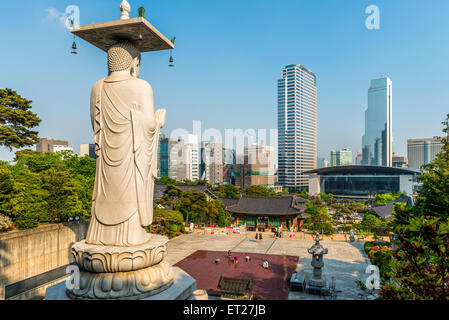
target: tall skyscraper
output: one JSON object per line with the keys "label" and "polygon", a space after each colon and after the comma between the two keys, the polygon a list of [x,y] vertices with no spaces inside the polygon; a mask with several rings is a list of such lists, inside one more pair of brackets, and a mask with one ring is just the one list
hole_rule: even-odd
{"label": "tall skyscraper", "polygon": [[371,86],[368,91],[368,108],[365,113],[365,133],[362,139],[362,150],[363,156],[362,165],[387,166],[392,166],[392,105],[392,81],[387,76],[382,78],[371,80]]}
{"label": "tall skyscraper", "polygon": [[198,141],[198,135],[188,134],[183,137],[184,142],[183,149],[184,163],[186,167],[186,180],[197,181],[200,177],[200,153]]}
{"label": "tall skyscraper", "polygon": [[222,155],[223,153],[223,183],[228,184],[234,184],[235,182],[235,175],[234,170],[235,172],[236,159],[235,150],[226,148],[223,148]]}
{"label": "tall skyscraper", "polygon": [[303,174],[304,171],[312,170],[316,168],[317,153],[317,137],[316,133],[317,123],[317,103],[316,76],[312,71],[301,65],[289,65],[282,69],[282,79],[278,79],[278,169],[279,185],[294,191],[298,191],[308,187],[308,176]]}
{"label": "tall skyscraper", "polygon": [[443,144],[440,139],[432,138],[428,138],[426,139],[408,139],[407,144],[407,150],[408,162],[409,168],[420,169],[422,165],[426,165],[435,159],[436,155],[442,150]]}
{"label": "tall skyscraper", "polygon": [[222,144],[211,142],[203,141],[201,148],[200,174],[201,180],[205,180],[214,185],[223,184],[223,148]]}
{"label": "tall skyscraper", "polygon": [[352,155],[352,151],[348,149],[343,149],[339,150],[336,150],[338,151],[332,150],[330,153],[330,157],[331,161],[330,165],[331,167],[336,166],[341,166],[352,165],[353,163]]}

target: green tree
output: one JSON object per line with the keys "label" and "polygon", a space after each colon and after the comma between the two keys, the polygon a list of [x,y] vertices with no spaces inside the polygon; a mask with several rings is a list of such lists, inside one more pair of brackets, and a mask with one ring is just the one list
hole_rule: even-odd
{"label": "green tree", "polygon": [[398,240],[393,242],[397,248],[393,252],[393,258],[389,261],[390,272],[385,276],[385,280],[380,292],[381,298],[386,299],[449,300],[449,294],[449,150],[449,142],[447,136],[449,132],[449,113],[443,124],[446,137],[441,139],[443,143],[443,148],[434,161],[423,168],[425,172],[418,178],[422,183],[422,188],[418,192],[416,205],[410,208],[404,204],[396,204],[394,208],[392,225],[393,231],[397,236]]}
{"label": "green tree", "polygon": [[309,230],[316,232],[325,233],[334,233],[334,229],[332,224],[332,220],[330,216],[327,208],[325,204],[320,200],[315,201],[306,203],[306,208],[305,212],[310,215],[308,218],[306,218],[304,226]]}
{"label": "green tree", "polygon": [[220,197],[225,198],[240,198],[240,192],[239,188],[231,184],[225,184],[227,185],[222,185],[215,187],[214,186],[212,190]]}
{"label": "green tree", "polygon": [[200,222],[205,222],[207,217],[208,208],[207,201],[207,196],[203,193],[197,190],[190,190],[183,193],[178,200],[176,206],[176,210],[180,211],[183,215],[185,221],[189,224],[189,219],[196,220]]}
{"label": "green tree", "polygon": [[381,226],[381,221],[379,218],[372,214],[365,214],[363,217],[361,224],[361,228],[366,231],[371,232]]}
{"label": "green tree", "polygon": [[0,89],[0,146],[4,146],[12,150],[12,148],[21,148],[34,145],[39,141],[38,132],[30,129],[37,127],[41,121],[35,113],[31,112],[31,105],[32,101],[23,98],[13,90],[7,88],[5,89]]}
{"label": "green tree", "polygon": [[300,193],[296,194],[300,197],[304,199],[309,199],[309,197],[308,193],[306,189],[303,189]]}
{"label": "green tree", "polygon": [[[47,200],[50,196],[47,191],[42,189],[42,180],[40,174],[31,171],[25,167],[10,166],[13,179],[13,189],[8,197],[9,201],[6,206],[3,206],[4,214],[11,217],[16,227],[20,229],[26,229],[36,227],[40,221],[46,221],[48,206]],[[2,191],[2,198],[4,195]]]}
{"label": "green tree", "polygon": [[47,191],[50,196],[46,199],[47,205],[47,210],[46,219],[48,222],[57,223],[65,221],[70,217],[80,216],[81,218],[84,214],[83,205],[78,196],[79,187],[78,183],[69,172],[62,167],[57,168],[52,168],[46,171],[42,172],[42,189]]}
{"label": "green tree", "polygon": [[230,225],[230,220],[229,222],[230,214],[226,211],[225,211],[223,202],[219,200],[212,200],[208,202],[208,216],[210,224],[216,223],[219,227],[224,227]]}
{"label": "green tree", "polygon": [[247,195],[258,196],[274,197],[278,196],[278,195],[273,188],[269,188],[264,186],[259,185],[255,185],[246,189],[246,193]]}
{"label": "green tree", "polygon": [[10,217],[18,228],[33,228],[40,222],[58,222],[67,221],[67,217],[80,216],[86,219],[90,218],[92,192],[95,176],[95,160],[87,158],[79,158],[74,154],[44,153],[27,150],[16,152],[15,164],[0,163],[0,213]]}
{"label": "green tree", "polygon": [[390,202],[396,199],[398,197],[390,193],[385,193],[387,194],[382,194],[376,195],[376,197],[373,202],[373,205],[376,206],[385,205]]}
{"label": "green tree", "polygon": [[157,179],[156,179],[155,183],[169,185],[167,184],[171,184],[176,185],[177,183],[178,182],[174,179],[167,177],[162,177]]}

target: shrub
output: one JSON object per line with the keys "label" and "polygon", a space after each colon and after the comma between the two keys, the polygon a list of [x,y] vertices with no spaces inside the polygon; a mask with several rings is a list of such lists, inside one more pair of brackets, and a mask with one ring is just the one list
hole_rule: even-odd
{"label": "shrub", "polygon": [[25,229],[29,229],[37,227],[37,226],[39,222],[39,216],[33,214],[27,213],[23,214],[17,218],[14,222],[14,224],[17,228],[22,230]]}
{"label": "shrub", "polygon": [[0,232],[5,232],[11,229],[11,228],[13,224],[12,220],[8,217],[3,215],[0,215]]}

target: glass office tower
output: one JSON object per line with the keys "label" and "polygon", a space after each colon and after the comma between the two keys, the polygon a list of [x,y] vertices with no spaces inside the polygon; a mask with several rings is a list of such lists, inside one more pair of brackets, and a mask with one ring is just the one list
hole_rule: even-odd
{"label": "glass office tower", "polygon": [[278,184],[293,191],[297,191],[308,187],[308,176],[303,174],[304,171],[313,170],[316,166],[316,152],[317,148],[316,139],[316,131],[317,119],[316,115],[317,107],[316,75],[311,71],[305,67],[300,65],[289,65],[282,69],[282,79],[278,79]]}
{"label": "glass office tower", "polygon": [[368,91],[368,108],[365,113],[365,133],[362,139],[362,152],[363,154],[362,165],[387,166],[392,167],[392,82],[387,76],[379,79],[375,79],[371,81],[371,86]]}

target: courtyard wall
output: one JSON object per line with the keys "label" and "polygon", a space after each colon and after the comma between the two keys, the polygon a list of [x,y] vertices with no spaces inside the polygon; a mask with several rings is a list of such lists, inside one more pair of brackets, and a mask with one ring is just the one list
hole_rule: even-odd
{"label": "courtyard wall", "polygon": [[[84,221],[39,226],[33,229],[13,231],[0,234],[0,300],[5,299],[5,286],[39,275],[44,274],[43,279],[47,276],[44,273],[64,266],[72,262],[71,248],[73,244],[86,238],[89,223]],[[48,283],[11,298],[14,299],[31,299],[45,296],[45,290],[55,279],[51,279],[52,276],[50,272]]]}

